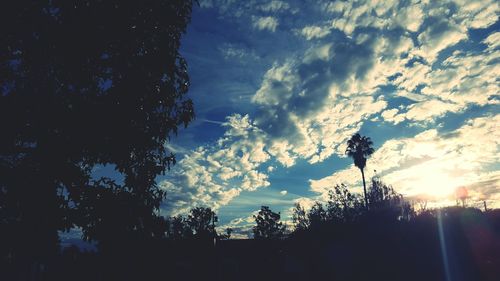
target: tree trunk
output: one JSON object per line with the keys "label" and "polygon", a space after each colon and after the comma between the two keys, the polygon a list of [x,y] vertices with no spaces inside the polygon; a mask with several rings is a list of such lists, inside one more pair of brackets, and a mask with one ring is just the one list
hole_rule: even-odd
{"label": "tree trunk", "polygon": [[364,191],[365,207],[366,209],[370,208],[368,206],[368,202],[366,186],[365,178],[364,173],[364,169],[360,169],[362,174],[363,186]]}

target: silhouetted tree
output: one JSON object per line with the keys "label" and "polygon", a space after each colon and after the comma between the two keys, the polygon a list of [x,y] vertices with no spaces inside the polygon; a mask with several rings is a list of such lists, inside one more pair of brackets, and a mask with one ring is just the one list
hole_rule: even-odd
{"label": "silhouetted tree", "polygon": [[174,216],[176,217],[171,217],[166,219],[166,225],[167,223],[166,232],[166,237],[170,239],[177,240],[179,240],[192,237],[193,233],[186,221],[186,219],[181,216]]}
{"label": "silhouetted tree", "polygon": [[378,216],[384,216],[390,219],[403,219],[407,220],[414,215],[414,210],[410,203],[405,200],[403,196],[395,191],[393,187],[384,183],[381,179],[377,177],[372,177],[372,183],[367,194],[369,199],[370,205],[370,211],[378,213]]}
{"label": "silhouetted tree", "polygon": [[[8,237],[2,240],[11,244],[10,249],[0,255],[22,255],[23,250],[37,260],[44,259],[44,253],[56,252],[57,230],[66,230],[77,224],[81,227],[87,239],[106,240],[110,232],[126,236],[125,232],[131,231],[142,237],[152,237],[157,231],[158,218],[156,211],[165,194],[155,183],[156,176],[164,172],[176,160],[165,145],[170,136],[177,134],[178,126],[187,126],[194,117],[192,100],[185,98],[189,85],[186,62],[179,52],[180,40],[190,19],[192,4],[190,0],[124,1],[120,0],[100,1],[53,0],[49,1],[7,1],[0,6],[0,143],[0,232]],[[123,185],[91,179],[93,167],[102,164],[113,164],[124,177]]]}
{"label": "silhouetted tree", "polygon": [[295,231],[302,231],[306,230],[309,226],[309,221],[305,210],[299,203],[295,203],[292,216],[292,221],[294,225]]}
{"label": "silhouetted tree", "polygon": [[315,202],[314,204],[309,211],[307,216],[308,218],[309,223],[309,227],[314,229],[323,224],[327,219],[327,215],[326,211],[323,206],[320,202]]}
{"label": "silhouetted tree", "polygon": [[334,189],[329,191],[329,199],[327,203],[327,215],[329,220],[336,221],[344,222],[353,221],[363,210],[363,202],[361,198],[356,194],[350,193],[345,184],[337,185]]}
{"label": "silhouetted tree", "polygon": [[285,228],[280,221],[280,213],[276,213],[271,210],[268,206],[262,206],[258,214],[253,216],[255,220],[256,224],[253,228],[254,239],[279,239],[284,236]]}
{"label": "silhouetted tree", "polygon": [[221,234],[217,237],[222,240],[227,240],[231,238],[231,233],[232,235],[233,229],[231,228],[226,228],[225,233],[223,234]]}
{"label": "silhouetted tree", "polygon": [[[215,226],[215,224],[218,220],[217,215],[209,208],[197,207],[190,210],[190,212],[186,218],[179,215],[165,219],[166,228],[165,226],[166,237],[170,239],[177,240],[193,238],[200,239],[212,238],[217,237]],[[229,233],[233,231],[230,229]]]}
{"label": "silhouetted tree", "polygon": [[215,213],[209,208],[197,207],[192,209],[191,210],[186,221],[187,224],[190,228],[194,236],[199,239],[204,238],[212,238],[216,237],[215,223],[219,220]]}
{"label": "silhouetted tree", "polygon": [[423,212],[427,211],[428,198],[427,200],[426,196],[420,196],[412,201],[418,206],[418,212]]}
{"label": "silhouetted tree", "polygon": [[349,157],[353,158],[355,166],[359,168],[362,174],[363,186],[365,202],[365,207],[368,208],[369,200],[368,202],[367,194],[365,178],[364,173],[364,168],[366,167],[366,163],[367,159],[370,155],[374,153],[373,143],[369,137],[364,136],[360,136],[360,134],[356,133],[348,140],[347,145],[346,153]]}

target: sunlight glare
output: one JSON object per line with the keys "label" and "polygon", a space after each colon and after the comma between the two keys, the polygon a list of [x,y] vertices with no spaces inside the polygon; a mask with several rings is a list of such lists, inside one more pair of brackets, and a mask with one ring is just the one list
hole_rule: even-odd
{"label": "sunlight glare", "polygon": [[387,180],[397,186],[402,187],[402,192],[407,195],[426,195],[438,201],[449,200],[453,200],[455,197],[455,192],[458,187],[467,186],[468,181],[466,176],[462,174],[456,174],[453,168],[448,167],[446,162],[442,163],[433,158],[433,160],[423,162],[417,165],[412,166],[394,173],[388,176]]}
{"label": "sunlight glare", "polygon": [[453,178],[448,174],[445,171],[439,170],[435,171],[429,171],[429,173],[423,174],[422,173],[422,177],[415,182],[416,191],[436,198],[437,199],[444,199],[454,195],[456,189],[463,184],[460,178]]}

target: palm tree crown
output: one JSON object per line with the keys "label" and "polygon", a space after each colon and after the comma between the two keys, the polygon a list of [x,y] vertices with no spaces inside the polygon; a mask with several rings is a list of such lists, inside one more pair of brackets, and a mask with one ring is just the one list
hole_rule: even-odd
{"label": "palm tree crown", "polygon": [[373,143],[370,138],[371,137],[362,136],[358,133],[354,134],[347,142],[348,146],[347,145],[346,153],[349,157],[353,158],[355,166],[360,169],[364,169],[366,165],[366,160],[370,155],[374,153]]}
{"label": "palm tree crown", "polygon": [[348,140],[347,145],[346,153],[349,157],[353,158],[355,166],[359,168],[362,175],[364,196],[365,202],[365,206],[367,209],[369,204],[367,196],[366,186],[364,173],[364,169],[366,165],[366,161],[369,156],[374,153],[373,143],[369,137],[361,136],[358,132]]}

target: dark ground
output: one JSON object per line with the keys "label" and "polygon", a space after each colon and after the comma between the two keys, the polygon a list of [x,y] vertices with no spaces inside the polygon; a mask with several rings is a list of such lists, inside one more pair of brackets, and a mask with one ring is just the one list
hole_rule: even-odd
{"label": "dark ground", "polygon": [[[440,219],[431,213],[419,215],[410,222],[384,222],[370,216],[360,223],[344,224],[326,224],[318,228],[294,234],[283,240],[220,240],[214,245],[213,240],[183,240],[179,241],[165,240],[134,245],[125,245],[111,254],[81,251],[74,247],[65,248],[59,257],[46,264],[33,264],[29,267],[15,269],[14,264],[2,261],[8,267],[2,271],[5,277],[0,280],[411,280],[500,281],[500,210],[484,213],[476,209],[464,209],[448,209],[441,212]],[[437,222],[441,220],[442,232]]]}

